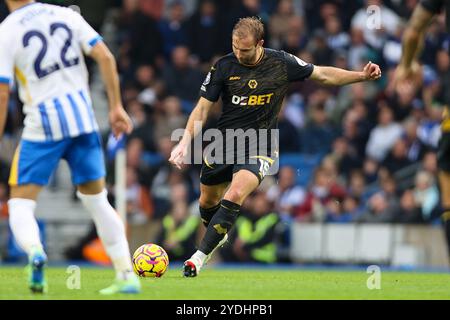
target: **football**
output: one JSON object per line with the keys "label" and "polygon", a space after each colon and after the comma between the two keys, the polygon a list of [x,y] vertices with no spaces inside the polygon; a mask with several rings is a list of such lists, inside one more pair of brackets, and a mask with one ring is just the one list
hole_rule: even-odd
{"label": "football", "polygon": [[141,246],[134,252],[132,261],[134,270],[139,277],[161,277],[166,271],[168,267],[169,263],[169,259],[167,254],[163,248],[153,243],[149,243]]}

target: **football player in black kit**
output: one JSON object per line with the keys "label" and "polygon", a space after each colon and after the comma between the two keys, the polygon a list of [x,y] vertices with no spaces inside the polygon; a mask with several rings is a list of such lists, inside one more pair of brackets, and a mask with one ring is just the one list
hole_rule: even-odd
{"label": "football player in black kit", "polygon": [[[395,80],[397,88],[406,83],[416,81],[421,78],[422,72],[421,68],[418,62],[419,55],[423,46],[425,32],[434,16],[446,9],[446,32],[450,33],[450,0],[422,0],[415,9],[411,17],[403,36],[402,45],[402,56],[399,64],[395,72]],[[446,104],[441,125],[441,137],[439,142],[437,155],[439,171],[439,179],[441,199],[441,204],[443,211],[442,217],[444,221],[449,255],[450,255],[450,109],[450,101],[445,101]]]}
{"label": "football player in black kit", "polygon": [[[285,52],[264,48],[264,26],[257,17],[239,19],[233,30],[232,39],[233,52],[219,59],[212,68],[201,88],[199,101],[189,118],[183,138],[173,150],[169,161],[180,169],[188,152],[191,141],[200,131],[194,124],[198,122],[205,123],[210,109],[218,99],[222,96],[223,110],[217,126],[219,131],[224,132],[228,129],[256,129],[277,129],[277,117],[290,82],[312,79],[326,85],[345,85],[361,81],[376,80],[381,77],[381,71],[378,65],[369,62],[361,72],[343,70],[338,68],[315,66]],[[214,251],[226,241],[228,233],[237,219],[242,203],[258,186],[277,157],[277,145],[268,145],[269,151],[252,157],[247,151],[229,150],[228,145],[224,146],[225,153],[232,152],[245,153],[234,155],[234,158],[243,156],[246,163],[210,163],[204,158],[202,167],[199,205],[202,220],[207,229],[197,251],[184,264],[184,277],[196,277],[204,263],[208,261]]]}

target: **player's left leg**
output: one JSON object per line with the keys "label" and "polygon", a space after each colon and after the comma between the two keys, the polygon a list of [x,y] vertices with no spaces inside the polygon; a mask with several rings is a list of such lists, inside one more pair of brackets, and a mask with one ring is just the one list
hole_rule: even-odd
{"label": "player's left leg", "polygon": [[197,275],[207,258],[224,238],[227,233],[231,230],[239,214],[241,206],[244,201],[258,186],[260,181],[253,172],[246,170],[240,170],[234,174],[231,184],[224,196],[219,209],[212,219],[208,226],[206,233],[201,242],[198,250],[191,258],[185,262],[184,275],[187,277],[194,277]]}
{"label": "player's left leg", "polygon": [[100,291],[102,294],[125,293],[136,293],[140,292],[140,283],[132,268],[130,251],[123,222],[108,200],[104,179],[105,174],[103,154],[99,137],[95,134],[81,136],[76,138],[70,148],[64,156],[66,158],[71,169],[73,183],[78,187],[77,195],[92,216],[99,236],[111,260],[116,272],[116,280],[112,286]]}
{"label": "player's left leg", "polygon": [[136,293],[140,292],[140,283],[132,268],[130,252],[125,230],[124,224],[117,213],[108,201],[103,178],[98,180],[79,185],[77,195],[92,216],[99,236],[111,260],[116,272],[116,280],[113,285],[99,292],[103,294],[126,293]]}

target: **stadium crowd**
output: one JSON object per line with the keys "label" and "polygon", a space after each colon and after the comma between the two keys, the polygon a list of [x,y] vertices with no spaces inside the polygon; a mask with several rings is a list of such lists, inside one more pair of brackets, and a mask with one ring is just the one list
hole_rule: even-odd
{"label": "stadium crowd", "polygon": [[[274,238],[283,233],[283,227],[294,221],[342,223],[355,222],[439,224],[439,192],[436,179],[436,149],[443,106],[450,92],[444,88],[450,86],[448,49],[449,41],[445,33],[443,18],[436,19],[430,27],[421,58],[425,70],[422,83],[397,89],[392,84],[392,76],[401,54],[401,39],[405,24],[419,0],[226,0],[143,0],[97,1],[46,1],[55,3],[79,5],[84,16],[104,37],[105,41],[116,55],[120,72],[124,105],[135,123],[135,130],[127,139],[127,194],[129,223],[138,224],[153,221],[161,224],[160,244],[182,260],[195,244],[196,231],[201,225],[196,202],[199,192],[199,165],[191,165],[180,171],[170,166],[167,160],[175,143],[169,139],[172,131],[185,126],[187,119],[197,100],[200,87],[210,67],[220,56],[231,52],[231,29],[240,17],[258,15],[266,25],[265,46],[294,54],[310,63],[359,70],[369,61],[379,64],[383,72],[383,80],[342,87],[324,87],[310,81],[292,84],[279,117],[280,141],[280,170],[276,176],[268,176],[258,191],[244,204],[242,216],[236,227],[234,246],[229,254],[231,260],[276,261],[271,245]],[[0,159],[0,215],[6,216],[8,165],[14,148],[7,145],[17,142],[22,120],[20,104],[16,98],[11,103]],[[108,156],[108,132],[104,132],[109,174],[113,174],[113,158]],[[207,128],[213,127],[220,114],[220,106],[216,107],[208,122]],[[368,28],[366,22],[379,14],[380,28]],[[302,166],[308,159],[315,159],[308,169]]]}

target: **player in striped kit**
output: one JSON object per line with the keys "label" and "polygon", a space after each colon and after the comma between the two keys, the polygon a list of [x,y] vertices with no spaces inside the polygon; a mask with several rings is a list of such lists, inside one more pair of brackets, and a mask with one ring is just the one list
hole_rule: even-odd
{"label": "player in striped kit", "polygon": [[25,121],[23,135],[14,157],[10,174],[11,198],[9,202],[10,226],[17,241],[29,256],[30,272],[29,285],[32,292],[45,292],[48,287],[43,273],[47,258],[40,240],[38,227],[34,215],[37,197],[43,186],[47,184],[60,159],[66,159],[71,170],[72,180],[78,190],[77,195],[93,217],[99,235],[114,265],[117,275],[113,285],[99,292],[103,294],[124,293],[139,293],[140,282],[132,270],[129,248],[123,223],[108,201],[104,178],[105,174],[102,147],[89,93],[88,74],[84,60],[83,53],[91,56],[99,65],[106,88],[110,109],[110,120],[115,137],[131,132],[132,124],[122,105],[115,60],[97,32],[77,13],[71,9],[25,0],[6,0],[11,13],[0,26],[0,140],[3,133],[9,96],[9,87],[15,75],[18,83],[20,98],[24,104]]}

